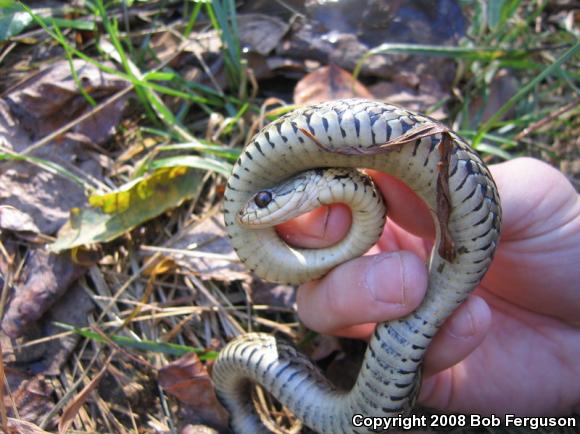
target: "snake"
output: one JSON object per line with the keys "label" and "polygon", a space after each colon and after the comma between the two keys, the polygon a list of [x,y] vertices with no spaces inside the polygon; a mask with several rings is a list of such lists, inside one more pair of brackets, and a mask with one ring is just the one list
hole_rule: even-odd
{"label": "snake", "polygon": [[[490,265],[499,242],[501,219],[501,207],[497,188],[488,168],[464,139],[443,124],[427,116],[384,102],[362,99],[345,99],[297,108],[265,126],[248,142],[235,164],[224,193],[224,220],[231,243],[243,263],[260,278],[275,282],[298,284],[321,278],[336,266],[368,251],[383,231],[386,209],[381,195],[364,169],[384,172],[401,180],[425,202],[434,221],[436,239],[428,260],[428,289],[418,308],[406,317],[377,324],[366,350],[361,368],[351,390],[337,389],[307,357],[298,352],[291,343],[266,333],[247,333],[234,338],[221,350],[212,370],[217,396],[230,413],[230,427],[236,433],[285,433],[252,398],[257,384],[294,414],[298,420],[317,433],[338,433],[369,432],[368,426],[354,426],[353,416],[389,418],[410,415],[419,391],[424,355],[437,330],[480,282]],[[319,249],[306,249],[288,245],[276,232],[275,225],[316,208],[330,203],[346,203],[352,210],[352,223],[348,234],[334,245]]]}

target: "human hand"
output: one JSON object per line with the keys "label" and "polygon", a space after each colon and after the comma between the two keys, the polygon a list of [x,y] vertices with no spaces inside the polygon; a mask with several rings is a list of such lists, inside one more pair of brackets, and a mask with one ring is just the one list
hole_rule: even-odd
{"label": "human hand", "polygon": [[[426,355],[423,382],[418,403],[445,411],[482,414],[555,415],[580,411],[580,279],[580,197],[562,174],[545,163],[529,158],[520,158],[490,167],[502,199],[503,219],[501,240],[491,267],[480,285],[445,323],[434,339]],[[370,337],[375,323],[402,317],[411,312],[419,305],[426,291],[427,277],[425,262],[433,243],[434,232],[432,220],[425,204],[406,186],[391,176],[369,171],[383,194],[389,210],[389,219],[382,236],[366,257],[357,258],[339,266],[322,279],[300,286],[297,299],[299,316],[307,326],[322,333],[362,338]],[[347,233],[350,223],[350,213],[343,204],[320,209],[279,226],[278,233],[292,245],[316,248],[332,245]]]}

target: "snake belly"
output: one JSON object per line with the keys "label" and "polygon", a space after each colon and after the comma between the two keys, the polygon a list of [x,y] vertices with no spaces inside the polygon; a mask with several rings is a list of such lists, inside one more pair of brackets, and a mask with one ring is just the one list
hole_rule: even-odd
{"label": "snake belly", "polygon": [[[246,229],[236,219],[237,213],[254,194],[305,170],[330,167],[375,169],[398,177],[426,202],[435,222],[436,240],[428,264],[428,291],[418,309],[403,319],[378,324],[368,346],[356,383],[350,391],[337,390],[308,359],[299,353],[289,344],[263,333],[250,333],[237,337],[220,352],[212,373],[218,396],[231,413],[231,428],[237,433],[283,432],[254,406],[250,395],[256,382],[286,406],[307,426],[319,433],[341,433],[366,432],[365,428],[354,428],[352,416],[393,417],[410,412],[418,391],[422,361],[426,350],[438,328],[480,282],[489,267],[499,240],[501,211],[497,188],[488,170],[477,154],[457,135],[432,119],[396,106],[360,99],[350,99],[330,102],[298,109],[269,124],[254,136],[237,161],[225,192],[224,218],[231,241],[241,260],[258,275],[268,280],[297,284],[318,278],[340,263],[350,259],[333,255],[331,246],[323,256],[316,249],[300,249],[288,246],[277,235],[274,228]],[[415,134],[429,130],[431,134]]]}

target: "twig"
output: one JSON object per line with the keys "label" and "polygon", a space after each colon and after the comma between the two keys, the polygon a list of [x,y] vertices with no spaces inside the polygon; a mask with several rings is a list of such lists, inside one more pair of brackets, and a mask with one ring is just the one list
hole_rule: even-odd
{"label": "twig", "polygon": [[115,94],[111,97],[101,103],[88,112],[71,121],[35,143],[20,153],[20,155],[27,155],[44,146],[56,138],[60,136],[77,125],[100,111],[110,104],[118,100],[133,90],[133,86],[128,86],[128,87]]}
{"label": "twig", "polygon": [[558,110],[554,112],[546,117],[532,124],[528,127],[515,136],[515,140],[517,141],[521,140],[533,132],[542,127],[546,125],[566,112],[577,107],[580,103],[580,98],[577,99],[562,107]]}

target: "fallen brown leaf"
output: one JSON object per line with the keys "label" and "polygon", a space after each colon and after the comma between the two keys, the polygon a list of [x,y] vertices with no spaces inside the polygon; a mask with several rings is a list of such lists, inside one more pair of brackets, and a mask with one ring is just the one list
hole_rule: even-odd
{"label": "fallen brown leaf", "polygon": [[315,361],[319,361],[324,359],[329,356],[333,353],[341,351],[341,346],[339,340],[336,336],[323,335],[319,335],[315,336],[311,343],[309,343],[308,347],[304,349],[308,355],[310,359]]}
{"label": "fallen brown leaf", "polygon": [[[15,152],[21,152],[30,144],[30,140],[37,140],[58,129],[76,117],[92,108],[79,90],[70,70],[69,61],[63,60],[54,63],[35,73],[2,95],[2,101],[8,106],[11,118],[18,121],[18,126],[28,132],[24,142],[7,141],[9,145]],[[129,84],[124,80],[103,72],[93,65],[76,59],[73,64],[85,91],[96,100],[102,99],[126,88]],[[125,103],[121,100],[89,117],[73,127],[70,131],[84,136],[94,143],[101,143],[110,136],[111,128],[117,124],[121,116],[121,109]],[[0,130],[3,134],[15,132]]]}
{"label": "fallen brown leaf", "polygon": [[63,178],[23,162],[1,162],[0,167],[0,183],[3,187],[0,191],[0,204],[13,206],[31,217],[42,234],[52,235],[68,220],[70,208],[81,206],[85,201],[84,193],[80,187]]}
{"label": "fallen brown leaf", "polygon": [[289,24],[274,16],[256,13],[250,13],[248,14],[241,14],[237,15],[239,36],[241,44],[246,51],[250,50],[265,56],[276,48],[290,27]]}
{"label": "fallen brown leaf", "polygon": [[214,429],[210,427],[203,425],[195,424],[197,425],[188,424],[190,425],[187,425],[181,429],[180,434],[218,434],[218,432]]}
{"label": "fallen brown leaf", "polygon": [[[34,326],[27,327],[24,339],[28,341],[62,333],[62,328],[58,327],[54,322],[62,322],[78,328],[87,326],[90,313],[95,307],[94,302],[79,284],[74,285],[48,310]],[[58,339],[50,339],[31,347],[15,348],[16,363],[34,372],[38,372],[48,375],[58,375],[62,372],[62,368],[75,348],[80,338],[78,334],[69,334]]]}
{"label": "fallen brown leaf", "polygon": [[335,65],[331,65],[322,67],[317,70],[306,75],[296,86],[294,92],[294,102],[301,105],[312,104],[329,101],[337,99],[358,97],[372,99],[373,95],[363,84],[359,82],[347,71]]}
{"label": "fallen brown leaf", "polygon": [[[54,63],[35,73],[7,91],[0,98],[0,143],[11,151],[19,153],[38,147],[34,152],[33,156],[54,162],[65,167],[75,166],[83,173],[98,179],[101,175],[100,161],[90,152],[92,145],[98,145],[108,139],[121,118],[127,94],[96,111],[78,89],[70,70],[69,61],[63,60]],[[83,188],[59,176],[23,162],[5,161],[0,164],[0,204],[12,206],[29,215],[43,234],[51,235],[67,220],[69,209],[83,205],[85,201]],[[127,82],[112,75],[103,73],[93,65],[78,60],[73,63],[84,89],[98,103],[127,88]],[[49,140],[53,133],[72,122],[69,129]],[[75,124],[73,121],[88,113],[87,117]]]}
{"label": "fallen brown leaf", "polygon": [[2,329],[9,337],[16,337],[24,333],[29,325],[39,319],[59,298],[80,275],[84,272],[85,268],[75,265],[68,254],[51,254],[41,248],[32,251],[19,282],[15,283],[15,291],[2,321]]}
{"label": "fallen brown leaf", "polygon": [[[443,91],[440,85],[432,78],[425,78],[416,86],[411,86],[394,81],[392,82],[381,82],[369,87],[370,90],[376,99],[382,100],[394,105],[398,105],[407,109],[423,113],[444,99],[449,93]],[[440,107],[436,111],[428,113],[430,117],[440,120],[446,119],[447,114],[444,108]]]}
{"label": "fallen brown leaf", "polygon": [[171,254],[176,263],[187,268],[204,280],[232,281],[237,280],[247,281],[251,280],[250,274],[240,262],[230,243],[225,231],[222,214],[205,219],[171,246]]}
{"label": "fallen brown leaf", "polygon": [[348,390],[352,388],[355,383],[363,361],[366,343],[360,340],[348,339],[339,339],[340,350],[333,353],[325,371],[327,378],[338,388],[344,390]]}
{"label": "fallen brown leaf", "polygon": [[[323,64],[333,63],[347,70],[353,70],[358,61],[372,49],[384,43],[430,44],[438,46],[454,46],[465,33],[466,21],[461,9],[456,3],[445,0],[434,0],[428,8],[420,2],[400,1],[375,1],[362,3],[354,1],[304,1],[304,14],[293,22],[292,29],[276,51],[278,55],[292,58],[317,60]],[[362,74],[391,80],[398,76],[405,77],[407,82],[419,83],[427,76],[433,76],[446,89],[451,86],[455,72],[455,63],[447,58],[428,57],[391,52],[370,57],[362,65]]]}
{"label": "fallen brown leaf", "polygon": [[16,417],[13,413],[14,406],[18,412],[18,418],[22,421],[37,423],[45,417],[54,407],[53,392],[49,382],[46,381],[44,376],[40,374],[33,375],[14,368],[6,368],[5,372],[12,394],[5,393],[5,400],[4,404],[8,410],[9,416]]}
{"label": "fallen brown leaf", "polygon": [[[486,121],[498,111],[519,89],[519,80],[508,70],[502,69],[495,75],[489,84],[485,99],[481,96],[476,97],[469,106],[469,114],[466,118],[471,120],[470,127],[476,129],[482,123]],[[505,119],[511,119],[515,114],[515,110],[511,109],[506,115]]]}
{"label": "fallen brown leaf", "polygon": [[278,307],[293,309],[296,302],[296,289],[294,286],[267,282],[260,278],[256,278],[248,283],[244,282],[244,288],[246,293],[251,295],[251,299],[254,304]]}
{"label": "fallen brown leaf", "polygon": [[196,354],[190,353],[174,361],[161,369],[158,375],[159,383],[166,392],[174,396],[184,404],[190,407],[196,415],[200,418],[200,422],[204,423],[221,430],[228,426],[228,413],[222,406],[217,399],[214,386],[207,370]]}
{"label": "fallen brown leaf", "polygon": [[31,232],[37,234],[40,232],[31,217],[27,214],[13,207],[7,205],[5,206],[0,206],[0,230],[22,232]]}
{"label": "fallen brown leaf", "polygon": [[438,222],[442,239],[439,245],[438,253],[441,257],[450,262],[453,262],[456,256],[455,242],[449,227],[449,221],[452,207],[451,202],[451,196],[449,186],[449,171],[451,154],[454,144],[453,139],[448,132],[443,132],[441,140],[438,145],[438,149],[440,156],[440,160],[437,164],[438,173],[437,177],[436,196]]}

